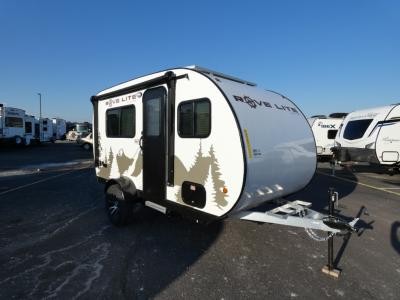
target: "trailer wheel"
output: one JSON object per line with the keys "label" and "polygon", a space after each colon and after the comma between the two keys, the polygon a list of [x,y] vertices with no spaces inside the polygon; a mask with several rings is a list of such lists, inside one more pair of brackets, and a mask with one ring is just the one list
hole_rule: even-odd
{"label": "trailer wheel", "polygon": [[16,136],[15,139],[15,144],[17,145],[21,145],[23,141],[21,137],[20,136]]}
{"label": "trailer wheel", "polygon": [[107,214],[112,224],[116,226],[123,226],[129,223],[132,218],[133,212],[133,206],[132,202],[125,198],[124,192],[119,184],[112,184],[107,188],[106,193],[106,198],[105,196]]}

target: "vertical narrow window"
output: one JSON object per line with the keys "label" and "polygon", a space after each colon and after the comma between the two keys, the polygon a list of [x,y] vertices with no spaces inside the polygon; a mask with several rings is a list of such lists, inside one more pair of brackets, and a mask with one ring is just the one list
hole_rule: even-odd
{"label": "vertical narrow window", "polygon": [[195,126],[195,130],[194,135],[197,137],[202,137],[207,136],[210,132],[210,102],[208,101],[196,101],[194,102],[195,106],[195,119],[196,121]]}
{"label": "vertical narrow window", "polygon": [[133,137],[135,134],[135,117],[134,119],[135,113],[135,109],[134,105],[129,107],[125,107],[121,108],[121,116],[120,131],[120,135],[123,137]]}
{"label": "vertical narrow window", "polygon": [[147,106],[146,115],[145,117],[147,121],[146,122],[146,135],[149,136],[158,136],[160,135],[161,105],[161,98],[153,98],[155,99],[151,99],[147,100]]}
{"label": "vertical narrow window", "polygon": [[32,133],[32,122],[25,122],[25,132],[29,134]]}
{"label": "vertical narrow window", "polygon": [[179,128],[179,132],[181,136],[192,136],[193,134],[194,123],[193,104],[190,102],[187,103],[182,103],[184,104],[180,105],[179,116],[180,121]]}

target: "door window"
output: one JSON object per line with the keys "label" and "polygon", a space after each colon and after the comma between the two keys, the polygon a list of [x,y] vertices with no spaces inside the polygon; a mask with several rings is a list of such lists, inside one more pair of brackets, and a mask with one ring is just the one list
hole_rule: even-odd
{"label": "door window", "polygon": [[146,123],[146,135],[149,136],[158,136],[160,135],[161,103],[161,98],[153,98],[155,99],[151,99],[147,100],[146,105],[146,114],[145,116],[146,120],[145,125]]}

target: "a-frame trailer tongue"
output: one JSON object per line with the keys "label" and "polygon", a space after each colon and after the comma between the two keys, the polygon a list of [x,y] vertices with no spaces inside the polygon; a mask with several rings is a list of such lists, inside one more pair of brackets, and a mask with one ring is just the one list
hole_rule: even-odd
{"label": "a-frame trailer tongue", "polygon": [[[275,200],[275,207],[269,210],[263,212],[259,211],[242,211],[233,216],[243,220],[284,225],[304,228],[309,236],[314,240],[319,241],[328,241],[328,264],[322,268],[322,272],[333,277],[338,278],[341,272],[334,266],[333,253],[333,239],[335,235],[345,235],[357,231],[356,224],[360,218],[354,218],[351,222],[347,222],[334,215],[334,207],[338,200],[338,194],[333,188],[329,188],[329,195],[328,203],[329,211],[329,215],[325,215],[310,209],[312,203],[299,200],[289,201],[282,199]],[[326,236],[319,236],[314,230],[324,231],[328,233]]]}

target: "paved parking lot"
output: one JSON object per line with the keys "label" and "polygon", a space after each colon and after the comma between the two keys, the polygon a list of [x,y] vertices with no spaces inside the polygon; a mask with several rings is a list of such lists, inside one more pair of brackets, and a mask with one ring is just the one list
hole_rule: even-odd
{"label": "paved parking lot", "polygon": [[311,201],[316,210],[325,211],[328,187],[334,186],[340,194],[340,214],[346,216],[360,215],[365,230],[359,236],[355,234],[348,240],[335,238],[335,259],[343,274],[336,281],[320,272],[327,259],[327,243],[315,242],[301,229],[229,219],[206,226],[192,223],[176,216],[165,216],[149,209],[143,209],[132,224],[124,228],[117,228],[110,225],[104,211],[102,186],[96,182],[89,153],[72,143],[65,142],[24,149],[0,149],[0,299],[81,298],[175,299],[180,298],[224,299],[254,298],[343,299],[397,299],[400,294],[400,175],[393,176],[371,173],[366,168],[353,171],[338,170],[335,177],[330,176],[329,164],[322,164],[309,187],[289,198]]}

